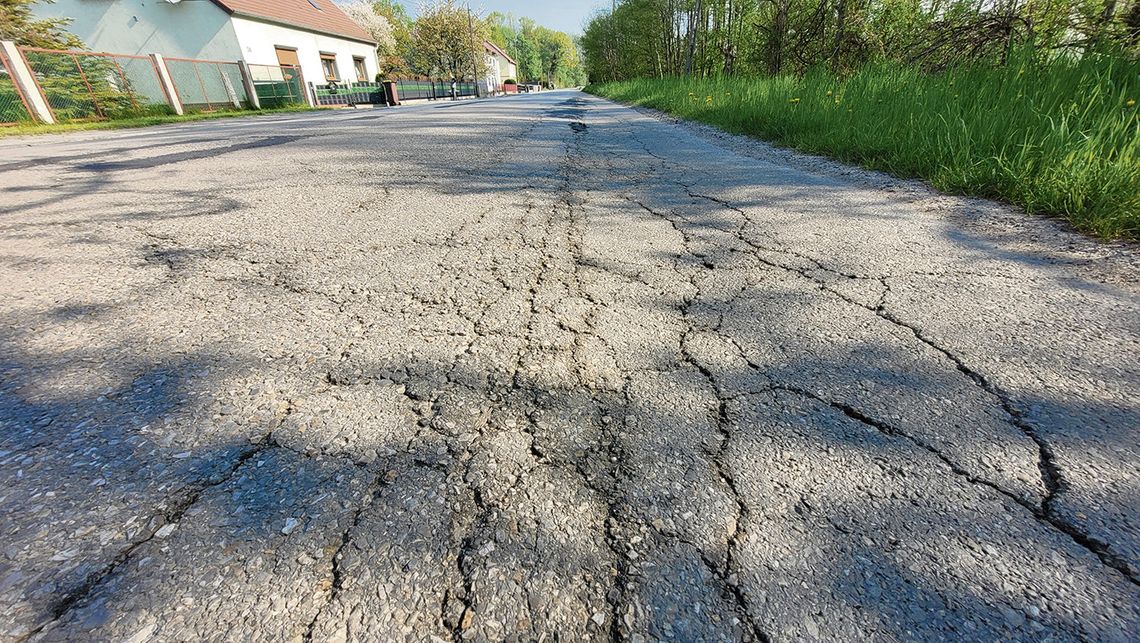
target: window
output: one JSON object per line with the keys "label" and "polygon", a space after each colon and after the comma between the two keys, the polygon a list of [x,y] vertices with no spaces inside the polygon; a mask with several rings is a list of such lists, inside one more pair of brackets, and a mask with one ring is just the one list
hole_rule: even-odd
{"label": "window", "polygon": [[300,65],[299,59],[295,48],[280,46],[275,46],[275,50],[279,65],[286,66],[299,67]]}
{"label": "window", "polygon": [[366,71],[365,59],[361,57],[353,57],[354,67],[358,82],[368,82],[367,69]]}
{"label": "window", "polygon": [[279,64],[282,68],[283,76],[284,80],[291,81],[296,75],[300,67],[299,59],[295,48],[279,46],[275,46],[275,50]]}
{"label": "window", "polygon": [[336,58],[335,54],[322,52],[320,55],[323,72],[327,81],[334,81],[338,80]]}

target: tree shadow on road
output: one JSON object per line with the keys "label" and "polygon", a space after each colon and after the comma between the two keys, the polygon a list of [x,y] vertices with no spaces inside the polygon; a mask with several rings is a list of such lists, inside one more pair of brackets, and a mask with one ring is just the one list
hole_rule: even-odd
{"label": "tree shadow on road", "polygon": [[[415,171],[374,180],[396,193],[416,188],[464,213],[457,221],[423,222],[413,242],[389,248],[304,254],[292,246],[251,243],[239,223],[176,241],[166,234],[192,221],[123,200],[102,221],[147,223],[147,234],[116,250],[154,270],[125,290],[84,304],[30,305],[3,318],[3,512],[9,542],[1,575],[5,634],[18,637],[43,626],[46,638],[210,638],[220,630],[282,639],[356,637],[532,639],[554,631],[575,639],[926,638],[1110,638],[1128,634],[1139,622],[1136,583],[1104,562],[1105,555],[1032,510],[1047,494],[1039,447],[994,394],[914,329],[882,315],[880,282],[845,255],[796,257],[780,222],[747,221],[688,185],[654,178],[655,160],[640,156],[602,172],[614,155],[565,138],[613,136],[616,151],[629,125],[607,124],[604,109],[584,131],[535,123],[533,160],[505,153],[479,174],[471,157],[445,163],[455,131],[416,141],[440,151],[408,161]],[[1016,399],[1042,416],[1128,418],[1136,410],[1043,392]],[[1129,542],[1091,496],[1066,493],[1067,525],[1105,530],[1112,556]],[[1110,433],[1088,448],[1115,465],[1136,446],[1128,432]],[[191,192],[206,217],[247,210],[242,199]],[[736,208],[789,209],[808,194],[782,189]],[[818,218],[820,226],[872,218],[879,202],[854,190],[864,208]],[[483,196],[515,192],[519,216],[501,216]],[[606,175],[575,195],[574,177],[594,171]]]}

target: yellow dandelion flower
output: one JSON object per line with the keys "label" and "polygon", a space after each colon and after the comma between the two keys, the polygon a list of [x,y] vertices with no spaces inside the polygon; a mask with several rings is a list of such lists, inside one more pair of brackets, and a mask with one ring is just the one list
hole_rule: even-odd
{"label": "yellow dandelion flower", "polygon": [[830,90],[826,92],[826,96],[830,97],[833,96],[833,91]]}
{"label": "yellow dandelion flower", "polygon": [[1134,107],[1136,104],[1136,100],[1134,99],[1128,99],[1125,104],[1128,107]]}

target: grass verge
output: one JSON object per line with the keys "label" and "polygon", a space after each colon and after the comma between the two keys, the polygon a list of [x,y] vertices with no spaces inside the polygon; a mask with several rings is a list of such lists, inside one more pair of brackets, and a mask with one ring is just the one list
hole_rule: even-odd
{"label": "grass verge", "polygon": [[67,123],[49,125],[41,124],[19,124],[0,128],[0,137],[9,136],[47,134],[80,131],[134,128],[173,123],[178,123],[236,117],[314,111],[316,111],[306,106],[256,110],[241,110],[191,113],[180,116],[160,114],[110,120]]}
{"label": "grass verge", "polygon": [[810,153],[825,155],[904,177],[921,177],[941,191],[1006,200],[1032,213],[1064,216],[1077,228],[1105,238],[1140,239],[1140,63],[1104,57],[1090,57],[1080,61],[1057,61],[1044,66],[1025,62],[998,69],[977,67],[930,74],[892,64],[872,64],[841,80],[826,72],[772,78],[642,79],[589,86],[587,91],[609,99],[646,106],[735,133],[750,135]]}

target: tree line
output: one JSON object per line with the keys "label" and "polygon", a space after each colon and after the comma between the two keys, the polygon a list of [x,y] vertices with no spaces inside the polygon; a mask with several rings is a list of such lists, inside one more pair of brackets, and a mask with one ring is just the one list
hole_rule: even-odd
{"label": "tree line", "polygon": [[681,75],[798,74],[824,66],[837,73],[845,73],[873,60],[891,60],[928,69],[940,69],[967,62],[1003,64],[1016,52],[1032,51],[1035,56],[1084,55],[1090,52],[1108,52],[1136,59],[1140,48],[1140,0],[613,0],[611,8],[593,17],[580,41],[586,69],[592,82]]}
{"label": "tree line", "polygon": [[421,4],[417,16],[413,19],[399,0],[354,0],[342,5],[342,9],[377,40],[381,75],[387,77],[421,76],[465,80],[482,75],[484,41],[492,42],[517,61],[518,81],[553,86],[572,86],[585,83],[585,73],[575,40],[567,34],[544,27],[530,19],[497,12],[481,15],[470,7],[452,0],[434,0]]}

